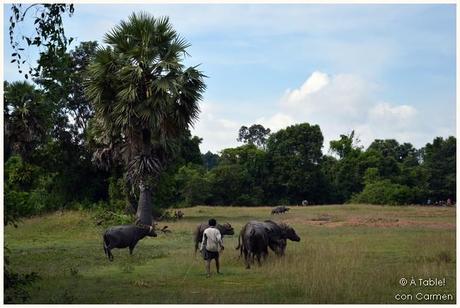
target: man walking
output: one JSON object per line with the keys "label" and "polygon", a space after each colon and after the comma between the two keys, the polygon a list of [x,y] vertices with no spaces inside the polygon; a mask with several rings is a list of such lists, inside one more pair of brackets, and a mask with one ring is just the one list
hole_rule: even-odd
{"label": "man walking", "polygon": [[203,257],[206,262],[206,267],[207,277],[210,277],[210,268],[211,260],[215,258],[217,274],[220,274],[219,251],[225,250],[224,249],[223,243],[220,231],[216,227],[217,223],[215,219],[211,219],[208,221],[209,227],[204,230],[200,250],[202,253]]}

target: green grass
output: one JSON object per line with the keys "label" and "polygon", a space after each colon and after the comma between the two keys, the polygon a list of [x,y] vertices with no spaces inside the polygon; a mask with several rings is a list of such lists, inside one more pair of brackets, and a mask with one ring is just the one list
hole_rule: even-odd
{"label": "green grass", "polygon": [[[434,301],[417,301],[415,293],[449,293],[456,299],[455,208],[373,206],[367,205],[334,205],[328,206],[294,207],[287,214],[271,216],[269,207],[252,208],[230,207],[199,207],[183,209],[186,218],[177,222],[165,222],[173,232],[156,238],[146,238],[138,244],[132,257],[127,250],[113,250],[115,261],[109,263],[103,252],[101,236],[104,228],[96,226],[90,215],[84,212],[63,212],[24,220],[17,229],[10,227],[5,228],[5,242],[11,251],[11,264],[13,269],[22,273],[37,272],[42,278],[29,287],[30,297],[28,303],[285,303],[397,303],[396,293],[412,294],[414,299],[399,303],[442,303]],[[223,275],[205,278],[204,263],[199,254],[194,256],[192,234],[197,224],[213,216],[220,222],[231,222],[237,234],[246,221],[253,219],[273,219],[286,222],[293,226],[301,238],[300,243],[288,242],[286,257],[278,258],[271,254],[263,265],[246,270],[236,250],[237,236],[225,237],[225,250],[221,259]],[[446,278],[447,285],[442,287],[400,286],[398,281],[402,278]]]}

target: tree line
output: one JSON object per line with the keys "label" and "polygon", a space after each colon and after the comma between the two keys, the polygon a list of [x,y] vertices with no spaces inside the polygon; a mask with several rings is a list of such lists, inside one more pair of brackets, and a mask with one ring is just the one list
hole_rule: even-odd
{"label": "tree line", "polygon": [[[188,128],[167,144],[168,159],[161,162],[161,170],[156,177],[149,180],[155,210],[178,206],[189,206],[201,204],[251,206],[285,204],[301,204],[303,200],[316,204],[355,202],[378,204],[424,204],[428,201],[456,200],[456,138],[452,136],[447,138],[438,137],[418,150],[410,143],[399,144],[395,139],[375,140],[365,149],[361,146],[353,131],[339,136],[337,140],[331,141],[329,153],[322,153],[325,148],[321,127],[301,122],[275,132],[261,125],[243,126],[235,134],[241,146],[224,149],[218,153],[200,153],[201,137],[192,136]],[[117,136],[101,134],[101,117],[95,117],[97,107],[102,110],[107,107],[91,104],[84,86],[91,60],[97,57],[110,57],[114,50],[106,49],[105,55],[97,54],[98,42],[83,42],[58,59],[44,51],[39,55],[40,73],[33,81],[4,82],[4,171],[5,210],[8,217],[21,217],[64,208],[90,208],[97,205],[112,210],[136,211],[140,192],[138,187],[131,185],[126,167],[116,161],[113,154],[123,154],[123,149],[115,147],[125,136],[120,132]],[[107,112],[105,126],[120,122],[125,118],[112,118]],[[177,72],[190,78],[200,78],[197,71]],[[94,95],[106,95],[107,87]],[[103,79],[98,86],[105,86]],[[129,83],[125,92],[129,95]]]}
{"label": "tree line", "polygon": [[208,152],[202,156],[202,163],[193,162],[180,166],[175,174],[167,175],[169,183],[173,183],[176,198],[173,202],[185,205],[207,204],[216,205],[246,205],[250,206],[283,204],[300,205],[305,199],[309,204],[362,203],[402,205],[411,204],[424,204],[456,199],[455,161],[456,153],[456,137],[445,138],[438,137],[421,149],[416,149],[409,143],[400,144],[395,139],[375,140],[365,150],[359,143],[353,132],[330,142],[330,154],[322,154],[323,136],[319,126],[303,123],[294,125],[265,136],[266,142],[259,140],[259,146],[249,138],[245,140],[245,144],[238,147],[225,149],[218,155]]}

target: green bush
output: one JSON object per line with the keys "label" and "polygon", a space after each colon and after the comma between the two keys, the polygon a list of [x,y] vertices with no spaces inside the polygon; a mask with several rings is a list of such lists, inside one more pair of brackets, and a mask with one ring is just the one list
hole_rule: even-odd
{"label": "green bush", "polygon": [[92,213],[92,217],[96,224],[105,227],[116,225],[121,225],[130,224],[134,223],[135,219],[132,215],[125,214],[121,212],[117,212],[111,211],[107,209],[107,204],[100,202],[93,208]]}
{"label": "green bush", "polygon": [[125,179],[124,181],[123,177],[119,178],[113,176],[109,178],[109,186],[108,190],[109,194],[109,203],[110,207],[113,211],[117,211],[124,210],[126,206],[127,194],[125,190],[126,190]]}
{"label": "green bush", "polygon": [[62,203],[56,195],[52,193],[53,180],[55,175],[47,173],[38,166],[23,162],[19,156],[12,156],[5,164],[4,193],[5,213],[10,214],[16,217],[21,217],[30,216],[58,209]]}
{"label": "green bush", "polygon": [[362,192],[359,193],[352,196],[351,203],[360,203],[381,204],[400,205],[409,204],[413,203],[417,193],[413,191],[413,189],[407,186],[393,183],[389,180],[377,180],[377,181],[366,184]]}
{"label": "green bush", "polygon": [[205,171],[203,167],[190,164],[187,165],[183,166],[179,169],[174,178],[180,195],[179,199],[180,204],[187,206],[199,205],[200,204],[205,204],[209,198],[210,194],[210,180],[206,176]]}

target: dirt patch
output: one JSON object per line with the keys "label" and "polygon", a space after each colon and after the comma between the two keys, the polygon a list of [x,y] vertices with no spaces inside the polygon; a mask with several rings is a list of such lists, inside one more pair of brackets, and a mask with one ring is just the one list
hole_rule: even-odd
{"label": "dirt patch", "polygon": [[360,218],[352,217],[347,221],[347,225],[352,226],[362,226],[383,227],[399,227],[400,223],[402,223],[403,222],[399,220],[401,219],[393,218],[384,218],[380,217],[376,218],[375,217],[365,218]]}
{"label": "dirt patch", "polygon": [[454,230],[456,229],[456,225],[455,223],[437,222],[430,222],[410,221],[406,221],[407,225],[418,226],[422,227],[426,227],[436,229],[443,229]]}
{"label": "dirt patch", "polygon": [[311,219],[313,221],[326,221],[328,222],[333,220],[333,216],[331,215],[325,214],[320,215],[319,217]]}
{"label": "dirt patch", "polygon": [[297,225],[297,223],[317,226],[333,228],[347,226],[356,227],[360,227],[393,228],[421,227],[425,228],[440,229],[455,230],[456,226],[455,223],[440,222],[432,221],[434,222],[421,221],[417,221],[399,218],[377,217],[357,217],[353,216],[349,217],[338,217],[327,214],[323,214],[314,218],[305,220],[299,219],[294,219],[289,222]]}
{"label": "dirt patch", "polygon": [[396,218],[384,218],[380,217],[376,218],[373,217],[369,218],[354,218],[350,218],[350,219],[346,221],[346,225],[360,227],[358,226],[375,227],[391,228],[408,227],[420,227],[440,229],[455,229],[455,224],[443,222],[429,222],[419,221],[407,220]]}

